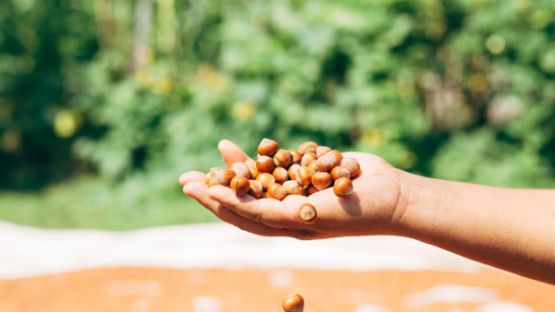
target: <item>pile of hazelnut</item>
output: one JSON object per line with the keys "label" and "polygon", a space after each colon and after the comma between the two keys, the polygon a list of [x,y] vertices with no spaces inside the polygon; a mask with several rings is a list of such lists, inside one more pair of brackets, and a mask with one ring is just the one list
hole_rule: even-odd
{"label": "pile of hazelnut", "polygon": [[280,149],[276,141],[265,138],[260,143],[258,147],[258,154],[255,164],[239,162],[235,163],[229,168],[212,168],[205,178],[205,183],[209,186],[220,185],[229,186],[239,197],[248,194],[258,199],[265,197],[274,198],[280,200],[291,194],[308,196],[318,191],[323,190],[333,185],[333,191],[338,196],[349,196],[353,191],[352,179],[357,178],[361,173],[360,165],[356,159],[349,157],[345,157],[338,151],[325,146],[318,146],[316,142],[309,141],[302,144],[295,150]]}

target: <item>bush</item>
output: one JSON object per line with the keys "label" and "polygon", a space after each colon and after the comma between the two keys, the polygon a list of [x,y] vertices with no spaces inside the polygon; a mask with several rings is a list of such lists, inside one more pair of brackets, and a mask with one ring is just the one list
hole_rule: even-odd
{"label": "bush", "polygon": [[[446,1],[432,0],[410,1],[261,1],[175,1],[158,0],[155,8],[151,2],[117,3],[108,20],[113,21],[113,39],[110,45],[104,44],[91,62],[82,68],[83,79],[73,83],[82,87],[66,103],[84,122],[73,147],[78,156],[95,164],[101,174],[119,180],[164,176],[169,186],[180,171],[194,168],[205,169],[218,163],[216,144],[220,138],[231,138],[252,154],[260,137],[272,137],[291,147],[309,138],[330,146],[377,153],[399,167],[422,174],[501,185],[553,186],[555,128],[550,121],[555,115],[555,88],[551,82],[555,73],[555,10],[550,1]],[[131,64],[133,45],[133,19],[140,4],[152,15],[152,31],[143,62]],[[106,24],[96,24],[100,34]],[[85,16],[93,11],[83,8]]]}

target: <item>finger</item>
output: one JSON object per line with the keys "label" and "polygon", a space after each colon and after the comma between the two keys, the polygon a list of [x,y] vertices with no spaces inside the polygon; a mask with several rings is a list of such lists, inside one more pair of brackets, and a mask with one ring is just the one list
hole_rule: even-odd
{"label": "finger", "polygon": [[193,182],[186,185],[183,189],[184,193],[190,196],[212,212],[220,219],[237,227],[242,230],[250,232],[258,235],[267,236],[291,236],[294,234],[282,229],[272,228],[252,221],[244,218],[230,210],[224,207],[218,202],[209,198],[206,194],[207,186],[202,183],[197,182]]}
{"label": "finger", "polygon": [[189,171],[191,172],[186,172],[182,174],[179,178],[179,183],[183,186],[188,183],[195,181],[203,181],[206,175],[204,173],[197,171]]}
{"label": "finger", "polygon": [[227,166],[231,166],[233,164],[237,162],[244,162],[251,161],[246,153],[238,146],[232,142],[228,140],[221,140],[218,145],[218,148],[223,159]]}
{"label": "finger", "polygon": [[297,220],[296,210],[283,204],[283,202],[272,198],[266,198],[257,200],[250,196],[237,197],[235,193],[229,188],[218,186],[210,188],[207,192],[209,197],[214,200],[219,202],[224,206],[229,208],[244,218],[276,228],[297,229],[305,226]]}

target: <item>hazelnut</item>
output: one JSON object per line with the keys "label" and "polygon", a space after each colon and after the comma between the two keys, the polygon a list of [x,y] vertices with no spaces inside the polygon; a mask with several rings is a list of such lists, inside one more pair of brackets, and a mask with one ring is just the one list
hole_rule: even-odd
{"label": "hazelnut", "polygon": [[275,182],[282,184],[284,182],[288,180],[288,171],[284,168],[280,167],[276,167],[273,172],[272,174],[275,180]]}
{"label": "hazelnut", "polygon": [[304,222],[309,222],[314,221],[317,215],[317,212],[315,208],[312,204],[306,203],[299,208],[299,215]]}
{"label": "hazelnut", "polygon": [[266,172],[268,173],[273,171],[275,167],[274,160],[267,156],[262,156],[259,156],[256,162],[256,166],[259,172]]}
{"label": "hazelnut", "polygon": [[264,193],[264,190],[261,182],[256,180],[249,180],[249,190],[248,194],[249,194],[255,198],[258,199],[262,198]]}
{"label": "hazelnut", "polygon": [[316,149],[316,156],[319,158],[323,156],[332,150],[330,148],[326,146],[318,146]]}
{"label": "hazelnut", "polygon": [[235,176],[231,181],[230,186],[232,190],[234,190],[237,196],[243,196],[247,194],[249,190],[250,186],[248,179],[242,176]]}
{"label": "hazelnut", "polygon": [[299,146],[298,151],[299,152],[302,154],[304,154],[308,152],[316,152],[316,149],[318,145],[316,142],[310,141],[308,141],[303,143]]}
{"label": "hazelnut", "polygon": [[251,177],[251,172],[247,164],[240,162],[235,162],[231,167],[231,171],[232,169],[236,176],[242,176],[248,179],[252,178]]}
{"label": "hazelnut", "polygon": [[275,182],[275,180],[273,176],[271,174],[267,173],[261,173],[257,176],[256,180],[260,182],[265,190],[273,183]]}
{"label": "hazelnut", "polygon": [[271,157],[275,154],[279,147],[277,142],[273,140],[266,138],[265,138],[259,143],[258,150],[258,154]]}
{"label": "hazelnut", "polygon": [[290,152],[286,150],[282,149],[279,149],[275,154],[273,158],[274,160],[275,165],[278,167],[288,168],[292,163],[292,157]]}
{"label": "hazelnut", "polygon": [[257,175],[258,177],[259,172],[257,168],[256,169],[256,164],[252,165],[249,165],[248,164],[251,175],[251,178],[256,179]]}
{"label": "hazelnut", "polygon": [[328,172],[340,164],[342,160],[342,156],[340,152],[336,150],[333,150],[320,157],[316,162],[317,171]]}
{"label": "hazelnut", "polygon": [[293,164],[289,167],[288,172],[289,178],[292,180],[297,180],[298,172],[298,171],[301,167],[300,165],[295,163],[296,164]]}
{"label": "hazelnut", "polygon": [[347,169],[350,173],[350,178],[354,179],[360,176],[361,172],[360,166],[358,162],[355,158],[349,157],[344,157],[341,161],[341,166]]}
{"label": "hazelnut", "polygon": [[345,168],[341,166],[335,166],[331,171],[331,175],[334,181],[342,177],[346,177],[350,178],[350,172]]}
{"label": "hazelnut", "polygon": [[312,175],[312,176],[311,180],[312,184],[316,189],[321,190],[322,190],[330,186],[332,182],[332,178],[330,174],[326,172],[317,172]]}
{"label": "hazelnut", "polygon": [[304,187],[308,187],[311,183],[311,179],[314,173],[315,173],[314,169],[307,167],[301,167],[297,172],[297,182]]}
{"label": "hazelnut", "polygon": [[295,150],[290,150],[292,161],[295,164],[300,164],[301,160],[303,155],[299,152]]}
{"label": "hazelnut", "polygon": [[303,312],[304,308],[304,301],[303,297],[298,294],[293,294],[288,296],[283,300],[282,305],[284,312]]}
{"label": "hazelnut", "polygon": [[229,186],[232,178],[236,175],[235,174],[231,169],[213,168],[212,168],[210,172],[206,175],[205,182],[209,187],[217,185],[220,185]]}
{"label": "hazelnut", "polygon": [[306,192],[307,196],[309,196],[317,192],[319,190],[312,185],[310,185],[306,188]]}
{"label": "hazelnut", "polygon": [[335,181],[333,188],[334,192],[337,196],[346,196],[352,194],[353,190],[353,186],[350,178],[346,177],[341,177]]}
{"label": "hazelnut", "polygon": [[317,157],[315,153],[313,152],[309,152],[305,154],[304,154],[301,160],[301,166],[308,166],[309,163],[315,160],[317,160]]}
{"label": "hazelnut", "polygon": [[284,181],[283,186],[288,194],[291,195],[291,194],[298,195],[303,195],[304,193],[303,189],[300,184],[296,181],[292,180],[289,180],[285,182]]}
{"label": "hazelnut", "polygon": [[268,188],[268,189],[267,193],[268,197],[278,199],[276,200],[281,200],[287,196],[287,193],[284,187],[281,185],[277,183],[272,183]]}

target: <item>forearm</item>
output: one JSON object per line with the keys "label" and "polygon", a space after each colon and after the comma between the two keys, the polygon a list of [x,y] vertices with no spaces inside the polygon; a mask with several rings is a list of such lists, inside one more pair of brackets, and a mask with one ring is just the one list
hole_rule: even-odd
{"label": "forearm", "polygon": [[399,174],[402,182],[402,195],[400,200],[396,222],[404,235],[426,242],[493,266],[536,279],[555,284],[555,191],[543,190],[506,189],[425,178],[403,172]]}

